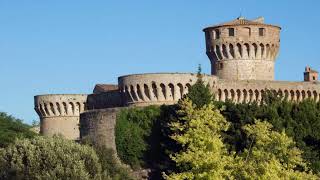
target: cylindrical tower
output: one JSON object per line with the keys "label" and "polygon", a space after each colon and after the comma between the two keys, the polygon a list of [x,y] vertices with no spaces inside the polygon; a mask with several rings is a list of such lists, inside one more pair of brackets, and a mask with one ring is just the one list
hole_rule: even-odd
{"label": "cylindrical tower", "polygon": [[40,118],[40,134],[47,136],[51,136],[57,134],[61,135],[68,139],[76,140],[79,139],[79,119],[80,113],[84,111],[86,105],[87,95],[79,94],[51,94],[47,95],[39,95],[34,97],[35,110],[38,114]]}
{"label": "cylindrical tower", "polygon": [[241,80],[274,80],[274,63],[279,50],[280,40],[280,32],[281,28],[278,26],[264,24],[264,20],[262,17],[255,20],[247,20],[242,17],[233,20],[233,21],[213,26],[208,27],[204,29],[206,40],[206,52],[211,62],[211,70],[212,75],[217,75],[220,79]]}
{"label": "cylindrical tower", "polygon": [[[122,76],[118,78],[120,92],[122,96],[124,104],[128,106],[145,106],[157,104],[159,105],[166,104],[174,104],[186,94],[188,93],[189,89],[197,80],[197,74],[183,73],[151,73],[147,74],[134,74],[130,75]],[[217,77],[205,75],[202,78],[203,81],[209,84],[210,88],[215,85]]]}

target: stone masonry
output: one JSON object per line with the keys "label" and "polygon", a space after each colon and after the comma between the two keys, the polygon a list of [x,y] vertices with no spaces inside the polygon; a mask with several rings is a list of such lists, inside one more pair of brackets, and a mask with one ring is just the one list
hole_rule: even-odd
{"label": "stone masonry", "polygon": [[[318,72],[308,67],[304,70],[304,82],[274,81],[274,66],[280,45],[280,27],[275,25],[265,24],[263,18],[259,18],[254,20],[248,20],[242,17],[239,17],[232,21],[208,27],[203,29],[206,39],[206,51],[211,63],[211,75],[204,75],[203,79],[210,87],[215,96],[216,100],[223,101],[230,100],[236,103],[251,102],[260,102],[266,90],[268,89],[278,93],[286,100],[299,102],[305,99],[312,99],[316,101],[320,101],[320,86],[318,82]],[[60,134],[69,139],[77,140],[85,137],[89,137],[99,144],[103,144],[110,148],[116,150],[115,143],[114,129],[117,115],[122,108],[128,108],[136,106],[140,106],[171,104],[176,103],[184,94],[188,93],[190,87],[196,82],[197,78],[196,74],[190,73],[151,73],[147,74],[135,74],[122,76],[118,78],[118,84],[114,85],[108,84],[97,84],[92,94],[86,95],[67,94],[55,95],[43,95],[35,96],[35,109],[40,117],[40,134],[51,136],[55,134]]]}

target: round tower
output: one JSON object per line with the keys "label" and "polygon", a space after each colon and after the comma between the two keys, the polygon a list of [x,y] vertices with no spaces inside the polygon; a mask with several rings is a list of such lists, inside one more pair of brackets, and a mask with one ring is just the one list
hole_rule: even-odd
{"label": "round tower", "polygon": [[76,140],[79,139],[79,115],[85,110],[87,95],[77,94],[58,94],[60,95],[53,94],[48,95],[39,95],[34,97],[35,110],[38,114],[40,118],[40,134],[47,136],[51,136],[57,134],[61,135],[68,139]]}
{"label": "round tower", "polygon": [[206,52],[211,62],[211,74],[217,76],[222,79],[233,80],[274,80],[274,63],[279,50],[280,40],[280,32],[281,28],[278,26],[268,24],[264,24],[264,19],[261,17],[254,20],[248,20],[242,17],[240,17],[232,21],[225,23],[208,27],[204,29],[206,40]]}

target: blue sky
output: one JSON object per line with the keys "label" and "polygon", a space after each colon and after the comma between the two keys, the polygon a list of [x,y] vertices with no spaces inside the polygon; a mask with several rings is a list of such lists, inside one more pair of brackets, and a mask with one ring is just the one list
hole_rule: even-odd
{"label": "blue sky", "polygon": [[39,118],[33,110],[33,96],[38,94],[57,93],[91,93],[96,83],[117,83],[117,76],[134,73],[159,72],[196,72],[198,64],[202,64],[204,73],[210,73],[209,61],[205,54],[204,37],[202,30],[206,26],[232,20],[241,14],[249,19],[264,15],[266,23],[276,24],[282,27],[280,53],[276,62],[276,79],[302,81],[302,73],[306,64],[320,71],[319,58],[318,54],[320,50],[319,19],[320,1],[310,1],[274,0],[262,1],[258,0],[224,1],[205,0],[201,1],[179,0],[145,1],[114,1],[60,0],[50,1],[38,0],[26,1],[0,0],[0,110],[22,119],[28,123]]}

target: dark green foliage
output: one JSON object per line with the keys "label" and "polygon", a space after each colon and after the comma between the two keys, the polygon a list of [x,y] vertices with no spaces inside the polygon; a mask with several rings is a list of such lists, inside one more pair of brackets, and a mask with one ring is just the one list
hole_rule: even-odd
{"label": "dark green foliage", "polygon": [[209,84],[205,85],[203,80],[202,79],[201,69],[199,66],[199,71],[197,75],[198,78],[195,84],[191,86],[187,95],[185,96],[187,97],[199,108],[205,105],[210,103],[213,99],[213,96],[210,90]]}
{"label": "dark green foliage", "polygon": [[111,149],[106,148],[103,146],[94,146],[94,148],[99,158],[99,161],[101,165],[102,169],[102,173],[104,177],[109,177],[113,180],[134,180],[134,179],[130,173],[130,172],[129,168],[124,166],[125,165],[121,165],[119,161],[116,160],[114,151]]}
{"label": "dark green foliage", "polygon": [[152,140],[152,137],[158,137],[156,136],[152,136],[153,129],[156,122],[159,118],[160,114],[160,107],[156,106],[150,106],[145,108],[134,108],[122,110],[117,118],[116,129],[115,131],[117,151],[119,156],[122,161],[128,164],[135,169],[146,165],[148,159],[154,155],[152,152],[152,143],[160,141]]}
{"label": "dark green foliage", "polygon": [[260,119],[265,120],[271,123],[275,130],[279,131],[285,130],[286,134],[291,137],[296,141],[298,148],[304,151],[303,156],[304,159],[311,163],[310,167],[316,172],[320,172],[320,131],[317,130],[320,129],[320,104],[312,100],[305,100],[299,103],[290,102],[281,100],[281,98],[271,93],[267,93],[261,106],[254,103],[248,104],[236,104],[229,102],[222,103],[220,102],[216,102],[217,106],[224,107],[222,113],[231,123],[231,127],[226,135],[226,140],[232,149],[237,150],[235,151],[240,152],[245,148],[249,146],[250,142],[243,131],[240,127],[254,122],[254,119]]}
{"label": "dark green foliage", "polygon": [[[266,91],[262,103],[247,103],[235,104],[231,102],[214,102],[216,106],[223,110],[221,112],[231,124],[229,129],[224,138],[230,149],[234,150],[239,153],[250,146],[251,141],[243,131],[242,127],[248,124],[253,124],[255,119],[260,119],[270,122],[275,130],[279,132],[285,130],[286,134],[295,140],[299,149],[303,150],[303,158],[309,162],[312,169],[316,172],[320,172],[320,104],[312,100],[308,100],[298,103],[285,101],[273,91]],[[171,106],[162,106],[155,111],[158,113],[152,113],[151,108],[126,110],[121,114],[117,121],[116,139],[118,152],[122,160],[131,165],[144,165],[158,172],[172,172],[176,171],[175,165],[167,155],[173,152],[178,152],[181,147],[174,142],[168,137],[173,134],[168,127],[168,123],[179,120],[177,113],[178,108],[175,104]],[[212,95],[208,93],[199,93],[204,89],[208,89],[202,92],[210,92],[208,87],[200,82],[192,88],[187,96],[197,103],[197,108],[212,100]],[[155,173],[155,177],[160,177],[160,174]],[[204,94],[208,94],[207,98],[203,98]]]}
{"label": "dark green foliage", "polygon": [[26,124],[22,123],[22,121],[6,114],[7,113],[0,112],[0,147],[2,148],[8,146],[8,144],[12,143],[14,142],[16,138],[31,138],[35,136],[36,134],[29,129],[32,127]]}

